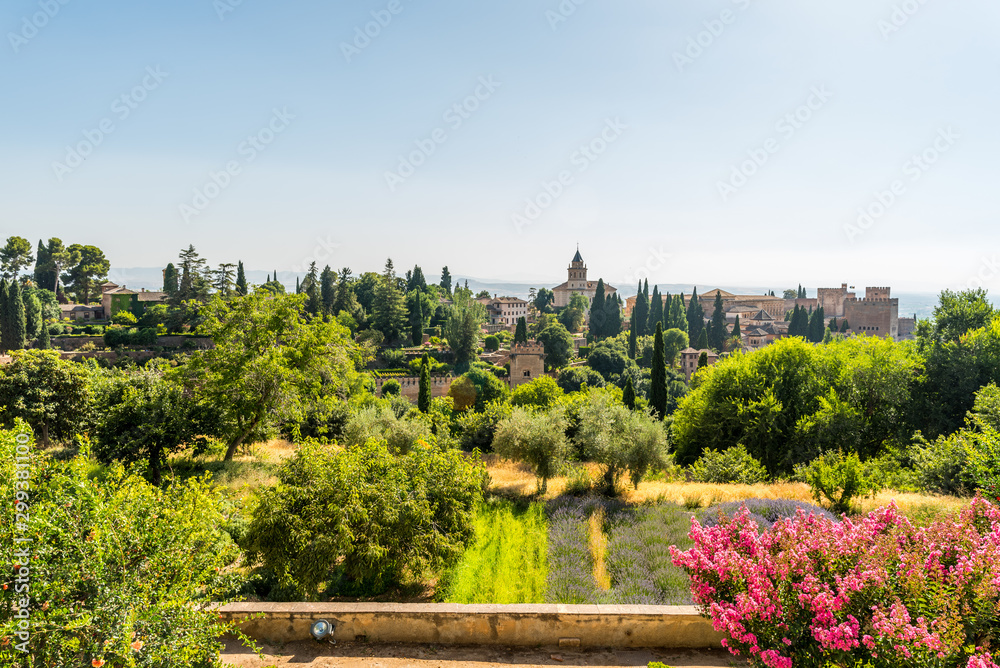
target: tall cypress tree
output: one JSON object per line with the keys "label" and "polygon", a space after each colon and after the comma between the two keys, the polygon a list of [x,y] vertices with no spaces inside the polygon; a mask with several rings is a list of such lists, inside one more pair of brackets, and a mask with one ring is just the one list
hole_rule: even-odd
{"label": "tall cypress tree", "polygon": [[298,276],[296,276],[296,280],[295,291],[296,294],[300,294],[302,292],[301,287],[300,281]]}
{"label": "tall cypress tree", "polygon": [[658,291],[658,287],[654,283],[653,293],[650,302],[650,307],[647,322],[646,331],[655,331],[656,323],[662,323],[663,319],[663,308],[662,297]]}
{"label": "tall cypress tree", "polygon": [[10,295],[8,283],[6,279],[0,279],[0,352],[5,353],[13,349],[12,344],[13,335],[11,325],[12,324],[10,302]]}
{"label": "tall cypress tree", "polygon": [[741,338],[742,334],[739,313],[736,316],[734,327],[732,334],[734,338],[738,337]]}
{"label": "tall cypress tree", "polygon": [[662,304],[662,317],[661,321],[663,322],[664,330],[672,328],[672,322],[671,309],[673,298],[671,294],[668,292],[663,295]]}
{"label": "tall cypress tree", "polygon": [[710,345],[718,352],[722,351],[727,332],[723,301],[721,296],[721,292],[717,292],[714,301],[710,332]]}
{"label": "tall cypress tree", "polygon": [[336,272],[332,270],[330,266],[326,265],[320,277],[321,285],[321,291],[322,311],[325,316],[329,316],[333,315],[333,311],[336,300],[336,283],[337,277]]}
{"label": "tall cypress tree", "polygon": [[684,297],[682,292],[674,297],[671,307],[672,316],[671,321],[671,328],[676,328],[688,333],[689,329],[684,303]]}
{"label": "tall cypress tree", "polygon": [[664,355],[663,332],[662,323],[657,323],[654,339],[654,345],[650,384],[650,405],[656,417],[662,420],[666,414],[667,395],[666,374]]}
{"label": "tall cypress tree", "polygon": [[526,320],[524,316],[518,318],[515,330],[513,342],[515,344],[522,344],[527,343],[528,337],[526,322]]}
{"label": "tall cypress tree", "polygon": [[637,326],[636,322],[637,318],[635,305],[630,315],[630,324],[628,340],[628,352],[630,359],[635,359],[637,352]]}
{"label": "tall cypress tree", "polygon": [[47,289],[54,282],[48,278],[51,272],[48,269],[51,259],[48,248],[40,238],[36,253],[36,260],[33,275],[34,282],[36,287]]}
{"label": "tall cypress tree", "polygon": [[36,345],[38,349],[47,350],[51,348],[51,341],[47,323],[43,322]]}
{"label": "tall cypress tree", "polygon": [[176,268],[173,263],[168,263],[163,274],[163,291],[170,297],[174,296],[178,289],[178,276]]}
{"label": "tall cypress tree", "polygon": [[237,266],[237,274],[235,284],[235,291],[238,296],[246,296],[248,293],[248,285],[246,280],[244,264],[240,259]]}
{"label": "tall cypress tree", "polygon": [[636,399],[633,382],[631,376],[627,376],[626,383],[623,392],[623,396],[622,400],[624,405],[631,410],[635,410]]}
{"label": "tall cypress tree", "polygon": [[424,320],[421,294],[417,294],[415,298],[416,304],[412,314],[411,331],[411,337],[412,345],[417,346],[422,345],[423,333],[423,324]]}
{"label": "tall cypress tree", "polygon": [[423,413],[429,412],[432,399],[432,392],[430,374],[429,354],[425,353],[422,360],[419,382],[418,401],[418,410]]}
{"label": "tall cypress tree", "polygon": [[27,344],[26,327],[26,315],[23,300],[23,295],[19,279],[13,278],[9,290],[9,306],[11,337],[11,350],[21,350],[25,348]]}
{"label": "tall cypress tree", "polygon": [[442,276],[439,285],[447,292],[445,293],[451,294],[453,280],[450,272],[447,266],[444,266],[442,270]]}
{"label": "tall cypress tree", "polygon": [[701,334],[704,330],[704,314],[697,293],[697,288],[695,287],[691,295],[687,311],[688,330],[690,339],[694,341],[701,341]]}
{"label": "tall cypress tree", "polygon": [[620,296],[614,295],[606,300],[606,309],[608,309],[608,313],[606,329],[606,336],[611,337],[618,336],[622,331],[622,314],[623,304]]}
{"label": "tall cypress tree", "polygon": [[590,331],[596,341],[607,337],[607,315],[605,289],[603,278],[599,278],[594,298],[590,306]]}
{"label": "tall cypress tree", "polygon": [[635,317],[634,326],[635,324],[636,337],[645,336],[647,332],[646,327],[648,321],[649,305],[647,294],[643,290],[641,282],[638,289],[636,303],[633,310]]}
{"label": "tall cypress tree", "polygon": [[696,347],[700,350],[704,350],[709,347],[709,343],[706,329],[703,326],[698,337]]}

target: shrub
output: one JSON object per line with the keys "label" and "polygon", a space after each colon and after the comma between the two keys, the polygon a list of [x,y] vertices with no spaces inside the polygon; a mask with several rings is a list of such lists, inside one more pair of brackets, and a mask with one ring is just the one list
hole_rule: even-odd
{"label": "shrub", "polygon": [[513,390],[509,399],[512,406],[543,408],[548,408],[554,405],[564,393],[553,378],[546,376],[542,376],[519,386]]}
{"label": "shrub", "polygon": [[601,388],[605,386],[605,381],[602,375],[590,367],[574,367],[560,370],[558,374],[557,381],[558,385],[566,392],[577,392],[581,390],[584,383],[590,388]]}
{"label": "shrub", "polygon": [[[0,584],[0,666],[190,666],[206,668],[219,666],[220,636],[234,627],[202,604],[228,600],[235,585],[233,576],[223,572],[238,557],[238,550],[221,526],[225,523],[219,493],[204,478],[179,481],[161,490],[115,464],[95,479],[92,462],[83,454],[63,463],[37,454],[28,455],[30,476],[27,491],[15,480],[15,437],[29,428],[22,424],[0,434],[0,495],[12,502],[16,497],[30,508],[29,512],[9,501],[0,507],[0,527],[6,539],[0,542]],[[30,574],[30,632],[25,655],[17,649],[19,620],[15,618],[15,602],[29,593],[18,593],[17,573]],[[12,539],[17,533],[31,541],[18,544]]]}
{"label": "shrub", "polygon": [[512,407],[507,402],[490,402],[482,412],[468,411],[461,413],[455,418],[454,431],[458,438],[462,449],[466,451],[471,451],[477,448],[484,451],[490,451],[498,423],[511,414]]}
{"label": "shrub", "polygon": [[62,335],[65,331],[65,326],[59,323],[54,323],[49,325],[48,324],[48,328],[50,336],[57,336]]}
{"label": "shrub", "polygon": [[691,477],[693,481],[708,483],[734,483],[750,485],[765,482],[768,478],[767,471],[760,462],[751,456],[743,445],[739,445],[720,451],[709,449],[690,468]]}
{"label": "shrub", "polygon": [[581,466],[573,466],[568,474],[566,484],[563,493],[570,496],[581,496],[586,495],[592,492],[594,487],[594,482],[592,477],[585,467]]}
{"label": "shrub", "polygon": [[500,342],[497,336],[492,335],[488,335],[484,340],[484,344],[483,348],[487,351],[494,351],[498,350],[500,346]]}
{"label": "shrub", "polygon": [[537,484],[539,492],[544,493],[547,488],[547,480],[559,472],[569,455],[570,449],[565,434],[566,420],[561,410],[554,410],[543,413],[534,413],[522,408],[515,408],[510,415],[498,424],[493,443],[493,449],[497,454],[506,459],[524,462],[533,468],[538,480]]}
{"label": "shrub", "polygon": [[[390,404],[383,404],[360,409],[350,417],[344,430],[344,442],[351,447],[360,447],[370,440],[377,440],[385,442],[390,451],[395,454],[404,454],[408,452],[421,441],[432,439],[428,425],[420,419],[409,419],[398,415]],[[409,412],[410,404],[406,401],[405,409]]]}
{"label": "shrub", "polygon": [[984,648],[996,647],[1000,634],[996,611],[1000,605],[1000,587],[994,566],[1000,558],[1000,509],[978,498],[956,518],[934,522],[924,529],[913,526],[892,504],[857,521],[836,522],[815,515],[777,521],[771,531],[759,532],[751,523],[749,510],[741,509],[730,522],[706,528],[693,519],[690,535],[695,547],[685,552],[672,548],[673,561],[689,573],[694,601],[728,637],[723,642],[733,654],[748,658],[755,667],[787,668],[793,666],[828,666],[980,668],[996,666]]}
{"label": "shrub", "polygon": [[395,348],[383,349],[378,355],[389,368],[397,368],[404,365],[406,357],[405,352],[401,349]]}
{"label": "shrub", "polygon": [[396,380],[391,378],[383,383],[381,393],[383,397],[394,396],[400,396],[401,390],[401,384]]}
{"label": "shrub", "polygon": [[505,383],[498,379],[496,375],[489,370],[477,367],[473,367],[466,373],[462,377],[470,381],[474,387],[476,392],[474,407],[475,411],[482,411],[488,403],[505,399],[509,391]]}
{"label": "shrub", "polygon": [[473,536],[474,509],[481,500],[487,476],[481,465],[471,463],[459,451],[442,449],[434,444],[421,443],[404,456],[394,456],[384,442],[372,440],[339,452],[316,445],[305,445],[280,469],[279,484],[262,492],[243,543],[250,563],[261,565],[277,582],[271,598],[316,599],[324,583],[329,583],[324,594],[375,594],[403,581],[407,574],[417,575],[455,562]]}
{"label": "shrub", "polygon": [[752,498],[741,501],[722,503],[707,509],[702,520],[702,526],[706,528],[722,523],[727,522],[740,513],[743,508],[747,509],[750,518],[757,522],[760,529],[765,530],[770,529],[775,522],[784,519],[796,518],[800,509],[807,515],[813,515],[833,521],[838,521],[836,517],[824,508],[803,502],[786,499],[760,499]]}
{"label": "shrub", "polygon": [[111,324],[127,327],[133,327],[137,325],[138,321],[135,315],[133,315],[130,311],[124,310],[120,310],[111,317]]}
{"label": "shrub", "polygon": [[814,460],[807,470],[807,477],[814,497],[817,501],[826,500],[834,512],[844,513],[851,511],[851,502],[854,498],[872,496],[877,490],[877,482],[869,469],[863,464],[855,453],[845,454],[840,451],[826,453]]}

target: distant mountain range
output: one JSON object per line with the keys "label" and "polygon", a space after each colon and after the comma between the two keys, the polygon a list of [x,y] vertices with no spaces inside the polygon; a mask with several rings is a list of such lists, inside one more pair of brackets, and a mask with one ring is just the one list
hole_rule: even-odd
{"label": "distant mountain range", "polygon": [[[531,288],[552,287],[558,283],[528,283],[476,278],[456,275],[453,280],[455,285],[464,284],[467,279],[470,289],[477,293],[484,290],[491,294],[527,299]],[[141,267],[137,268],[113,268],[109,274],[109,280],[133,289],[159,290],[162,286],[162,268]],[[899,316],[911,317],[915,314],[920,318],[930,317],[937,302],[937,293],[900,293],[892,293],[900,299]],[[773,289],[778,296],[784,291],[774,288],[706,285],[698,285],[699,293],[719,287],[723,290],[736,294],[763,295]],[[658,284],[660,292],[690,294],[695,286],[688,284]],[[269,272],[248,269],[246,273],[248,282],[259,284],[265,282]],[[290,289],[294,289],[296,275],[291,272],[279,272],[279,279]],[[620,286],[619,290],[623,298],[635,295],[635,286]],[[815,296],[815,289],[807,289],[809,296]],[[428,280],[437,280],[438,277],[428,276]],[[863,287],[857,291],[863,293]]]}

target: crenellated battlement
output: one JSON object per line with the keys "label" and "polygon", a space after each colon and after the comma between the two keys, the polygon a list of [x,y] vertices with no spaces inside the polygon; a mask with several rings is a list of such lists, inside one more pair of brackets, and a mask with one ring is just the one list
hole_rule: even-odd
{"label": "crenellated battlement", "polygon": [[542,344],[530,341],[528,343],[520,344],[515,344],[511,347],[510,352],[511,356],[518,355],[545,355],[544,347]]}

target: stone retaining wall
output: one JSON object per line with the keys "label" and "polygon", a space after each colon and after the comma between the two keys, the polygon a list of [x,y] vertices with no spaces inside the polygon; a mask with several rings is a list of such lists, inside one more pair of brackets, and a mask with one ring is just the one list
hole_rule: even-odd
{"label": "stone retaining wall", "polygon": [[432,644],[638,648],[720,648],[723,635],[713,629],[711,621],[700,616],[694,606],[595,605],[484,605],[361,603],[234,603],[219,608],[222,619],[245,619],[240,629],[259,642],[284,643],[311,639],[310,627],[315,620],[326,619],[335,626],[334,639],[340,641],[363,640],[382,643],[402,642]]}

